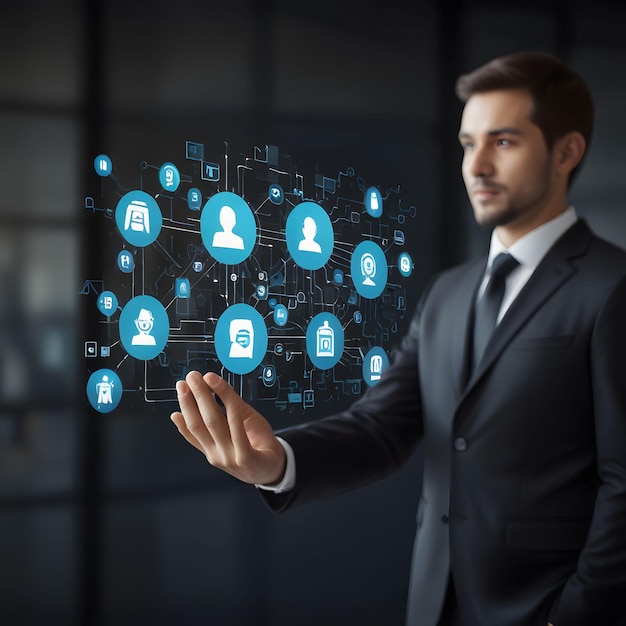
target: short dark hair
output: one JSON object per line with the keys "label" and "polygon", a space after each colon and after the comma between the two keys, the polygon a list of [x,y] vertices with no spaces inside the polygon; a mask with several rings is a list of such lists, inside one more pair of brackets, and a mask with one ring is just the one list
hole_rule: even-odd
{"label": "short dark hair", "polygon": [[[531,121],[539,127],[544,137],[548,150],[552,150],[556,140],[573,131],[579,131],[584,138],[588,149],[592,136],[594,117],[594,107],[591,93],[585,81],[565,63],[553,55],[541,52],[519,52],[497,57],[469,73],[461,75],[456,81],[456,94],[464,103],[474,94],[503,89],[520,89],[529,91],[533,105]],[[582,163],[582,160],[570,174],[570,183]]]}

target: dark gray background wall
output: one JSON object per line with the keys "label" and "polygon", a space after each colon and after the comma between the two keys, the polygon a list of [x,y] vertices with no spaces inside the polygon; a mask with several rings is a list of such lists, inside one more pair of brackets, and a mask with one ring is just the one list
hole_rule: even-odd
{"label": "dark gray background wall", "polygon": [[84,406],[82,342],[88,324],[79,293],[85,273],[98,270],[98,231],[85,217],[83,198],[91,181],[94,155],[163,149],[191,134],[208,137],[226,133],[241,142],[295,146],[300,154],[333,164],[356,159],[394,174],[419,212],[410,243],[416,264],[412,306],[426,279],[436,270],[485,251],[487,236],[475,226],[459,175],[460,151],[455,142],[461,108],[453,94],[455,77],[498,54],[527,48],[558,53],[589,81],[597,101],[597,129],[585,169],[572,192],[572,202],[598,232],[626,247],[624,196],[626,81],[626,11],[616,2],[422,2],[409,9],[399,2],[285,2],[277,0],[109,2],[24,0],[3,6],[0,33],[0,623],[10,625],[55,624],[73,626],[208,624],[222,626],[393,625],[402,623],[420,475],[419,453],[399,474],[366,489],[279,515],[269,513],[253,490],[210,468],[178,435],[164,410],[95,415]]}

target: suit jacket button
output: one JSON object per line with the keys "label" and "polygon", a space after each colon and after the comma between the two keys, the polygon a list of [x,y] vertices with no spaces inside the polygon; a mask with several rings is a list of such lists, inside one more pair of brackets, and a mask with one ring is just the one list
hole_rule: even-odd
{"label": "suit jacket button", "polygon": [[466,450],[467,446],[467,443],[465,439],[461,437],[459,437],[454,440],[454,448],[458,451],[462,451]]}
{"label": "suit jacket button", "polygon": [[444,514],[443,516],[442,514],[441,521],[445,524],[447,524],[449,520],[448,516]]}

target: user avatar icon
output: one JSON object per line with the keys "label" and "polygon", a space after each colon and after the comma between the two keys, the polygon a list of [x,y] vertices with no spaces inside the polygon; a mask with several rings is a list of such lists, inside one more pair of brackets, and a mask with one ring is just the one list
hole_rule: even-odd
{"label": "user avatar icon", "polygon": [[304,218],[302,230],[304,238],[298,243],[298,250],[301,250],[321,254],[322,251],[319,243],[314,240],[317,233],[317,226],[315,221],[310,215]]}
{"label": "user avatar icon", "polygon": [[230,321],[229,330],[229,335],[231,344],[229,354],[229,358],[253,358],[254,340],[254,328],[251,319],[234,319]]}
{"label": "user avatar icon", "polygon": [[200,230],[203,243],[207,251],[216,261],[229,265],[236,265],[246,260],[252,252],[256,244],[257,234],[256,220],[247,202],[240,196],[231,192],[223,191],[215,194],[208,199],[202,210],[200,218]]}
{"label": "user avatar icon", "polygon": [[118,202],[115,213],[115,221],[122,237],[133,246],[145,247],[155,242],[160,232],[162,225],[162,216],[161,211],[154,197],[141,190],[127,192]]}
{"label": "user avatar icon", "polygon": [[156,339],[151,335],[154,325],[154,318],[152,312],[142,307],[139,312],[138,316],[135,320],[135,324],[139,334],[133,336],[131,342],[132,345],[143,345],[152,346],[156,345]]}
{"label": "user avatar icon", "polygon": [[109,382],[109,377],[105,374],[103,374],[101,381],[95,384],[97,396],[97,404],[113,404],[112,390],[115,385],[115,382]]}
{"label": "user avatar icon", "polygon": [[374,242],[367,240],[358,244],[351,257],[350,268],[354,287],[357,293],[363,297],[369,299],[373,299],[381,295],[387,285],[388,273],[388,266],[386,257],[384,252],[380,246]]}
{"label": "user avatar icon", "polygon": [[228,307],[220,316],[217,321],[214,333],[215,349],[218,359],[224,367],[234,374],[248,374],[258,367],[266,356],[268,343],[268,334],[264,317],[253,307],[244,303],[236,303]]}
{"label": "user avatar icon", "polygon": [[123,395],[122,383],[118,375],[113,371],[109,369],[100,369],[91,374],[87,383],[86,388],[87,397],[91,406],[97,411],[101,413],[109,413],[117,407]]}
{"label": "user avatar icon", "polygon": [[285,237],[288,250],[294,262],[301,268],[311,270],[321,269],[330,259],[334,246],[334,236],[333,227],[329,215],[321,205],[310,201],[305,201],[296,205],[287,216],[285,227]]}
{"label": "user avatar icon", "polygon": [[138,200],[132,200],[126,208],[126,213],[124,227],[125,232],[130,229],[134,231],[141,232],[150,233],[150,217],[148,207],[145,202]]}
{"label": "user avatar icon", "polygon": [[235,226],[237,221],[237,217],[235,211],[229,205],[225,205],[220,209],[219,222],[224,231],[219,231],[214,234],[212,243],[213,247],[226,248],[238,250],[244,250],[244,244],[243,238],[233,232]]}
{"label": "user avatar icon", "polygon": [[363,277],[362,285],[373,286],[375,287],[377,285],[373,279],[376,274],[376,261],[373,255],[369,252],[365,252],[361,257],[360,263],[361,273]]}

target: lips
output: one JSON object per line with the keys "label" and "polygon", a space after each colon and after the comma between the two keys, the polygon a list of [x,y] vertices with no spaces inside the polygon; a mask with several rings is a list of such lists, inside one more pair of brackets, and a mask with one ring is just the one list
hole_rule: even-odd
{"label": "lips", "polygon": [[482,186],[480,187],[474,187],[471,191],[473,196],[479,199],[489,199],[493,197],[502,191],[502,188],[498,187],[486,187]]}

